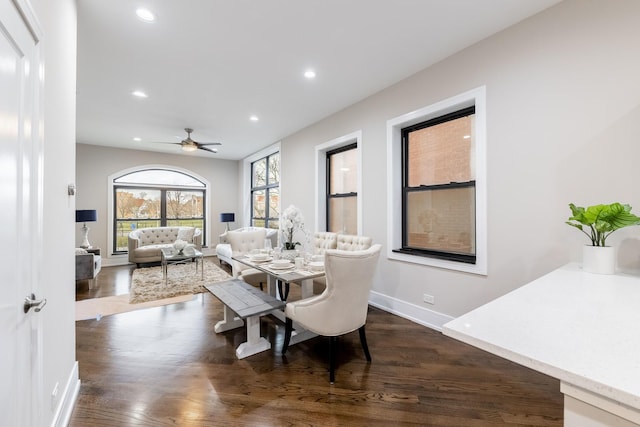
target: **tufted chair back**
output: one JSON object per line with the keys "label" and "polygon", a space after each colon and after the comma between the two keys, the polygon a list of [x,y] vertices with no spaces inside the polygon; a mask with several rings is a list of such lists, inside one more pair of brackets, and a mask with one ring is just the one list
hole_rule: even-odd
{"label": "tufted chair back", "polygon": [[[231,230],[226,233],[226,239],[231,248],[233,256],[244,254],[248,254],[251,250],[264,248],[264,244],[267,232],[266,228],[257,228],[252,230],[240,231]],[[238,273],[249,267],[239,263],[232,262],[233,276],[237,277]]]}
{"label": "tufted chair back", "polygon": [[319,255],[323,255],[327,249],[337,249],[337,234],[332,232],[314,232],[314,253]]}
{"label": "tufted chair back", "polygon": [[342,234],[337,234],[337,249],[340,250],[350,251],[359,250],[364,250],[369,248],[372,244],[372,238],[365,236]]}

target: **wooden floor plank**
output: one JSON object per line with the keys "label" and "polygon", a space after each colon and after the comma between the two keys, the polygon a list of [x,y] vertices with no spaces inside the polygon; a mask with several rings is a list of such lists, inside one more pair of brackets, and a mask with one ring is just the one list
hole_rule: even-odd
{"label": "wooden floor plank", "polygon": [[[558,381],[444,336],[438,332],[377,309],[370,308],[367,326],[367,336],[373,362],[366,363],[356,332],[338,339],[339,350],[335,385],[329,384],[327,368],[328,340],[320,337],[290,347],[285,356],[280,353],[285,326],[273,318],[263,318],[260,331],[272,344],[272,350],[240,360],[235,357],[235,348],[246,339],[243,329],[216,334],[213,327],[223,314],[222,305],[209,293],[187,302],[76,322],[77,357],[82,384],[70,426],[290,426],[379,426],[402,425],[445,426],[562,426],[563,399]],[[133,267],[119,267],[103,267],[96,287],[90,291],[84,282],[77,282],[77,300],[127,293]],[[299,297],[293,285],[291,298]]]}

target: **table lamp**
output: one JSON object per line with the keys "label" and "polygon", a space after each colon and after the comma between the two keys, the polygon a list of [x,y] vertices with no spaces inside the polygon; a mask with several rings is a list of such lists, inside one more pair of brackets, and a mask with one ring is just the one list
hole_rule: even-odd
{"label": "table lamp", "polygon": [[220,222],[226,223],[226,231],[229,231],[229,222],[234,222],[235,220],[235,214],[233,213],[221,213],[220,216]]}
{"label": "table lamp", "polygon": [[84,224],[82,228],[84,234],[82,243],[81,243],[80,247],[84,249],[91,248],[88,238],[89,227],[87,227],[86,222],[93,222],[97,221],[97,210],[76,210],[76,222],[83,222]]}

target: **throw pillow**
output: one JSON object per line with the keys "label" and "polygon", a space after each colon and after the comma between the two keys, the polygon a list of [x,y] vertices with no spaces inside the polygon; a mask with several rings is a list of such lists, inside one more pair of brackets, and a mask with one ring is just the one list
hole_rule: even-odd
{"label": "throw pillow", "polygon": [[177,240],[181,240],[185,241],[189,243],[193,243],[193,239],[195,231],[195,228],[191,227],[187,228],[180,228],[178,232],[177,239]]}

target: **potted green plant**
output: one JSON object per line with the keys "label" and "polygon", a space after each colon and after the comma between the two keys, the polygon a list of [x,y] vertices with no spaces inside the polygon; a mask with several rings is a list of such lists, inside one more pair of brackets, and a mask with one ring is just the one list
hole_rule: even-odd
{"label": "potted green plant", "polygon": [[573,214],[568,219],[567,224],[580,230],[590,239],[592,245],[586,245],[583,250],[583,267],[584,271],[603,274],[615,274],[615,248],[606,245],[606,240],[614,231],[628,226],[640,224],[640,217],[631,213],[631,205],[616,203],[610,204],[600,204],[585,208],[576,206],[572,203],[568,204]]}

